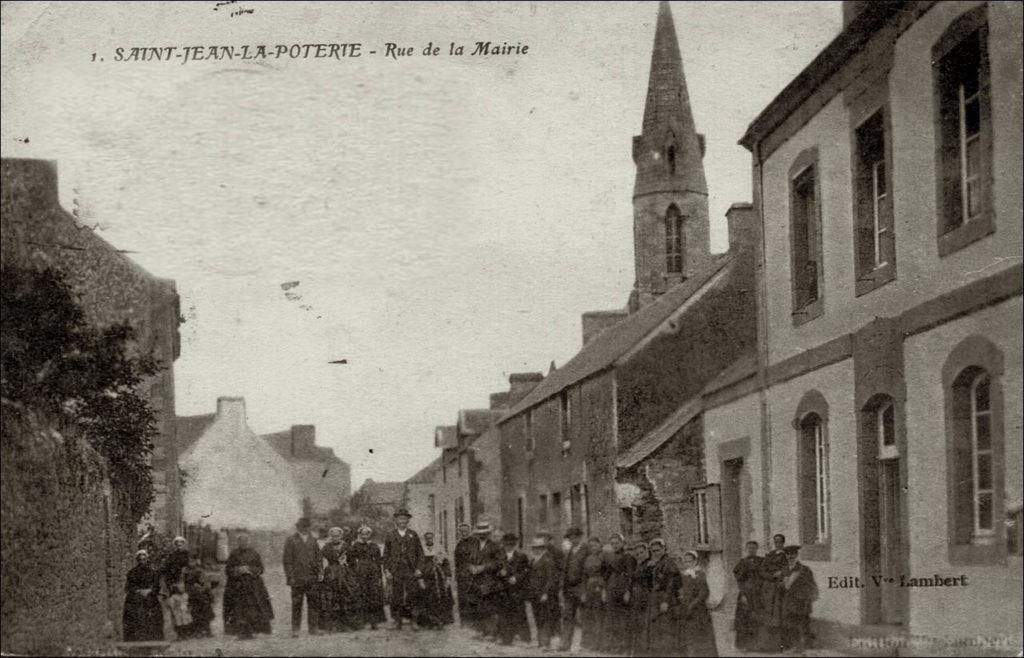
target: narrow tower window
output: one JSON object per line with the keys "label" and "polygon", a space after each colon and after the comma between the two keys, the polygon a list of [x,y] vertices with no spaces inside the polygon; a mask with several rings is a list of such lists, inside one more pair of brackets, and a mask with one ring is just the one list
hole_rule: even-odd
{"label": "narrow tower window", "polygon": [[675,205],[669,207],[666,215],[665,224],[666,246],[666,271],[670,274],[681,274],[683,270],[683,222],[684,218]]}

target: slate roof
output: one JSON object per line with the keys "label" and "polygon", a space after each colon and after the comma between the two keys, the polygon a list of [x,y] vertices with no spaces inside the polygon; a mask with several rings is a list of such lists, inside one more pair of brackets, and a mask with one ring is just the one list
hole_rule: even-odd
{"label": "slate roof", "polygon": [[211,413],[202,415],[190,416],[178,416],[176,419],[176,433],[175,440],[178,454],[181,455],[196,442],[213,422],[217,414]]}
{"label": "slate roof", "polygon": [[710,381],[705,387],[703,392],[708,393],[716,391],[743,380],[757,372],[757,357],[756,353],[750,353],[739,358]]}
{"label": "slate roof", "polygon": [[376,482],[371,479],[367,479],[359,489],[367,495],[368,503],[376,505],[400,505],[405,495],[405,482],[396,482],[390,481]]}
{"label": "slate roof", "polygon": [[676,432],[703,411],[703,399],[698,396],[687,401],[668,417],[664,422],[617,457],[615,465],[619,468],[629,468],[648,456],[674,436]]}
{"label": "slate roof", "polygon": [[440,469],[441,460],[439,456],[405,482],[408,484],[430,484],[434,482],[436,472]]}
{"label": "slate roof", "polygon": [[712,257],[710,264],[703,272],[671,288],[654,301],[611,327],[603,331],[587,344],[566,364],[546,377],[531,392],[515,405],[498,422],[503,423],[581,380],[610,366],[675,313],[692,296],[734,260],[734,252],[727,252]]}

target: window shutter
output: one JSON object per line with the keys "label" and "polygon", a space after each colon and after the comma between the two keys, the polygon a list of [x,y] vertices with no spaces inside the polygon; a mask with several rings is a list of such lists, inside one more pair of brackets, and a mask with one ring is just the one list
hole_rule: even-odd
{"label": "window shutter", "polygon": [[874,268],[874,230],[873,226],[861,224],[857,228],[857,251],[859,271],[858,274],[862,277],[872,272]]}
{"label": "window shutter", "polygon": [[708,484],[706,490],[706,505],[708,537],[708,542],[710,549],[715,551],[722,550],[722,525],[721,521],[722,517],[720,488],[720,484]]}

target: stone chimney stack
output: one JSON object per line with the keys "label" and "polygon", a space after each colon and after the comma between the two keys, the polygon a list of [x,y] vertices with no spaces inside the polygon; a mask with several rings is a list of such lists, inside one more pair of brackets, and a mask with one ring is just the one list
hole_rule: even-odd
{"label": "stone chimney stack", "polygon": [[246,421],[246,412],[245,401],[243,397],[218,397],[217,402],[217,419],[222,419],[230,425],[234,427],[244,428]]}
{"label": "stone chimney stack", "polygon": [[751,249],[755,246],[757,233],[755,225],[756,221],[753,205],[749,203],[733,203],[726,212],[728,230],[729,252],[736,252],[742,249]]}
{"label": "stone chimney stack", "polygon": [[530,373],[514,373],[509,376],[510,387],[508,404],[512,407],[528,395],[543,379],[544,375],[539,372],[534,372]]}
{"label": "stone chimney stack", "polygon": [[293,425],[291,428],[291,457],[313,457],[315,450],[315,425]]}
{"label": "stone chimney stack", "polygon": [[509,408],[510,392],[504,391],[490,394],[490,403],[489,408],[492,410],[501,410]]}

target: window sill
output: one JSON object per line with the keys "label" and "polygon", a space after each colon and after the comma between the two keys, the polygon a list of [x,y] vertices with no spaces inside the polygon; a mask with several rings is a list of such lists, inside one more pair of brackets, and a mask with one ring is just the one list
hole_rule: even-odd
{"label": "window sill", "polygon": [[873,291],[896,279],[896,268],[895,263],[891,262],[862,274],[861,278],[858,278],[855,283],[855,296],[860,297]]}
{"label": "window sill", "polygon": [[819,297],[818,299],[796,310],[792,313],[793,323],[794,327],[800,326],[809,322],[819,317],[823,314],[824,306],[824,297]]}
{"label": "window sill", "polygon": [[820,543],[818,544],[808,544],[804,545],[800,548],[799,557],[801,560],[816,561],[831,561],[831,543]]}
{"label": "window sill", "polygon": [[1004,564],[1007,556],[1005,546],[996,541],[989,544],[958,544],[950,543],[948,551],[949,564],[954,565]]}
{"label": "window sill", "polygon": [[938,236],[938,250],[940,258],[950,255],[983,238],[995,232],[995,226],[991,214],[985,214],[952,229]]}

